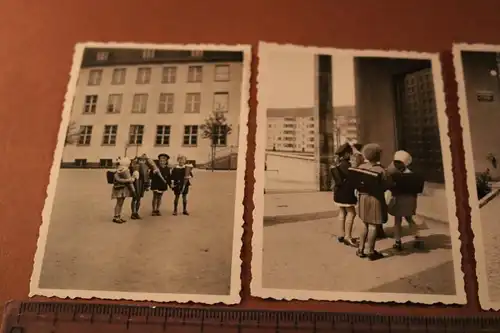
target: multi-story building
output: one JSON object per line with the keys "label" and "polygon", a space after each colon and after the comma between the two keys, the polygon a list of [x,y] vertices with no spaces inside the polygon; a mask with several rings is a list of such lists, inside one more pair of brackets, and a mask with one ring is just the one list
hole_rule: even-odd
{"label": "multi-story building", "polygon": [[213,130],[221,132],[215,138],[218,156],[237,153],[243,64],[243,54],[238,52],[191,51],[100,49],[87,49],[84,54],[73,101],[68,137],[75,140],[67,140],[62,159],[62,166],[108,166],[119,156],[131,157],[144,153],[154,157],[163,151],[173,157],[181,153],[196,164],[208,163],[211,159],[211,138],[205,138],[201,126],[215,112],[222,112],[232,130],[226,135],[222,125]]}
{"label": "multi-story building", "polygon": [[272,151],[307,153],[315,153],[316,128],[314,114],[314,108],[272,108],[267,110],[267,145],[266,149]]}
{"label": "multi-story building", "polygon": [[[272,108],[267,110],[267,144],[266,149],[270,151],[293,152],[300,153],[315,154],[315,147],[317,128],[316,122],[314,116],[315,112],[315,108]],[[354,106],[341,106],[333,108],[333,131],[334,145],[337,147],[346,142],[354,143],[358,141],[358,123]]]}

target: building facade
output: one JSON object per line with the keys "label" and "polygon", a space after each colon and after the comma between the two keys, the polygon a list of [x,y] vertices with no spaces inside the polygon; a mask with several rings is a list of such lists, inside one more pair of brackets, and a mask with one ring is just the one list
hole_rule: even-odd
{"label": "building facade", "polygon": [[470,129],[474,166],[476,173],[482,173],[488,170],[492,177],[496,180],[500,180],[500,147],[497,142],[500,142],[500,132],[497,125],[500,120],[500,55],[493,52],[468,52],[464,51],[462,55],[463,69],[465,81],[468,115]]}
{"label": "building facade", "polygon": [[272,151],[284,152],[307,153],[313,154],[315,150],[316,132],[317,133],[314,116],[314,108],[286,108],[280,109],[274,108],[267,110],[267,150]]}
{"label": "building facade", "polygon": [[227,134],[224,125],[213,127],[218,156],[237,153],[243,69],[242,53],[231,52],[129,50],[89,49],[85,52],[74,96],[68,133],[62,161],[62,166],[109,166],[119,156],[133,157],[145,153],[154,157],[164,152],[175,158],[179,154],[185,155],[192,162],[198,164],[208,163],[211,159],[212,138],[204,138],[203,125],[208,118],[216,113],[222,113],[231,131]]}

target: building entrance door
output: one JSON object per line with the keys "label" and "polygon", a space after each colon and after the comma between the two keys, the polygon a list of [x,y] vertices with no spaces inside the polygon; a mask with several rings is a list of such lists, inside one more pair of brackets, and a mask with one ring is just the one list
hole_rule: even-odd
{"label": "building entrance door", "polygon": [[396,78],[396,98],[397,102],[396,125],[398,141],[397,148],[408,151],[413,157],[411,169],[423,175],[427,181],[431,182],[444,183],[444,175],[438,121],[432,72],[430,68],[426,68],[415,72],[405,74]]}

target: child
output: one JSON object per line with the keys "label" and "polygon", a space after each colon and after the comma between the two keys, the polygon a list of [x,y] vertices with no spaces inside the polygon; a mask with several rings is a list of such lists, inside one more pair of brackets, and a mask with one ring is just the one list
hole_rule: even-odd
{"label": "child", "polygon": [[[158,173],[154,173],[154,171],[151,171],[151,190],[153,191],[152,208],[152,216],[162,216],[159,209],[161,204],[162,197],[164,192],[168,190],[168,187],[170,183],[171,172],[168,164],[169,158],[170,158],[168,154],[163,153],[158,155],[158,163],[157,168],[159,171]],[[166,180],[167,181],[162,180],[161,177]]]}
{"label": "child", "polygon": [[133,186],[134,179],[132,177],[129,169],[131,161],[125,157],[118,160],[118,166],[116,171],[114,175],[114,182],[111,195],[112,199],[116,199],[116,203],[114,211],[114,216],[112,221],[116,223],[123,223],[127,221],[120,217],[121,215],[124,202],[127,197],[135,196],[135,190]]}
{"label": "child", "polygon": [[352,236],[353,223],[356,216],[356,211],[355,206],[357,203],[357,198],[355,194],[355,189],[348,180],[348,171],[351,166],[350,159],[353,153],[353,148],[347,143],[340,146],[335,153],[338,158],[338,162],[331,170],[334,183],[333,188],[333,198],[334,202],[339,208],[339,218],[342,230],[342,235],[337,238],[338,241],[347,245],[355,247],[357,245],[355,240]]}
{"label": "child", "polygon": [[[359,194],[359,208],[358,213],[363,223],[363,228],[359,243],[358,249],[356,255],[362,258],[367,257],[371,260],[377,260],[384,256],[375,250],[377,235],[377,227],[387,222],[388,217],[387,212],[387,205],[385,199],[384,193],[390,186],[390,180],[388,174],[382,166],[380,162],[382,150],[378,144],[372,143],[364,146],[362,152],[366,162],[359,166],[359,168],[367,170],[379,175],[381,180],[378,188],[371,193],[367,193],[361,190]],[[365,242],[368,246],[368,251],[365,255]]]}
{"label": "child", "polygon": [[139,158],[135,158],[132,162],[130,168],[131,174],[134,181],[133,183],[135,191],[135,195],[132,197],[131,204],[131,219],[142,219],[138,213],[140,207],[141,201],[148,186],[147,185],[145,177],[143,170],[143,166],[144,162]]}
{"label": "child", "polygon": [[189,164],[186,164],[187,159],[184,155],[179,155],[177,159],[178,163],[172,170],[171,175],[172,187],[175,195],[174,202],[174,208],[173,215],[177,215],[177,209],[180,195],[182,195],[183,207],[183,215],[189,215],[187,208],[187,197],[191,184],[190,180],[193,176],[191,171],[193,166]]}
{"label": "child", "polygon": [[409,193],[401,188],[401,183],[397,181],[400,179],[402,174],[408,174],[413,173],[408,168],[412,161],[412,156],[407,152],[402,150],[396,152],[394,155],[394,160],[387,170],[389,174],[394,181],[391,191],[392,196],[388,204],[388,213],[394,217],[394,233],[395,243],[393,248],[399,251],[402,251],[401,233],[403,217],[409,225],[411,234],[412,234],[415,240],[414,245],[415,248],[420,248],[422,244],[421,240],[419,238],[419,231],[417,226],[412,217],[416,214],[417,204],[417,193]]}

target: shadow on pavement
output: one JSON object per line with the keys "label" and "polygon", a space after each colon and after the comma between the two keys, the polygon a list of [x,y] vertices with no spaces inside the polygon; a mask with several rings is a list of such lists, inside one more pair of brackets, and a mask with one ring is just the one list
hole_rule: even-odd
{"label": "shadow on pavement", "polygon": [[430,268],[415,274],[401,278],[397,280],[386,283],[374,288],[367,290],[367,292],[386,293],[428,294],[434,294],[438,292],[443,295],[456,295],[454,276],[454,268],[452,260],[434,267]]}
{"label": "shadow on pavement", "polygon": [[393,256],[405,256],[409,255],[413,253],[428,253],[434,250],[443,249],[447,249],[447,250],[452,248],[451,237],[445,234],[433,234],[435,235],[424,236],[420,238],[423,242],[423,246],[417,249],[413,247],[414,243],[413,240],[403,243],[403,251],[397,251],[391,248],[379,250],[384,254],[386,258]]}
{"label": "shadow on pavement", "polygon": [[295,214],[288,215],[268,216],[264,216],[263,222],[265,227],[270,226],[288,223],[302,222],[307,221],[324,219],[333,218],[338,215],[338,209],[333,211],[317,212],[313,213]]}

